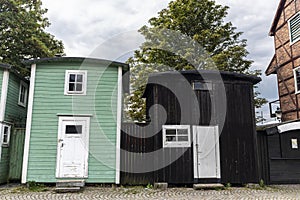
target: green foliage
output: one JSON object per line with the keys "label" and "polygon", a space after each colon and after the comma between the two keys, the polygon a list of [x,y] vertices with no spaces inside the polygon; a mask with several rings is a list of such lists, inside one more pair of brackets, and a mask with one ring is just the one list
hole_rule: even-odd
{"label": "green foliage", "polygon": [[149,73],[170,70],[209,69],[214,69],[249,74],[260,74],[260,71],[251,71],[250,68],[253,61],[247,59],[248,52],[246,49],[246,40],[240,38],[242,33],[236,31],[231,22],[224,22],[229,7],[218,5],[212,0],[176,0],[169,3],[168,7],[160,11],[157,17],[149,19],[149,26],[144,26],[138,31],[145,37],[145,41],[142,45],[139,50],[135,51],[134,56],[127,61],[131,66],[131,81],[132,95],[129,97],[130,107],[128,111],[133,120],[141,121],[145,120],[145,101],[141,99]]}
{"label": "green foliage", "polygon": [[42,8],[42,0],[4,0],[0,2],[0,62],[8,63],[17,67],[20,69],[22,66],[21,60],[26,59],[42,57],[52,57],[58,54],[64,54],[64,49],[62,41],[56,40],[53,35],[45,32],[45,29],[50,26],[50,21],[43,16],[47,11],[47,9]]}
{"label": "green foliage", "polygon": [[44,184],[37,183],[34,181],[29,181],[27,184],[27,189],[28,187],[29,191],[36,192],[41,192],[46,191],[48,190]]}
{"label": "green foliage", "polygon": [[265,188],[266,187],[263,179],[261,179],[259,183],[259,185],[261,188]]}
{"label": "green foliage", "polygon": [[228,188],[232,187],[231,186],[231,183],[226,183],[225,187]]}
{"label": "green foliage", "polygon": [[153,185],[149,183],[148,183],[146,187],[148,189],[153,189]]}

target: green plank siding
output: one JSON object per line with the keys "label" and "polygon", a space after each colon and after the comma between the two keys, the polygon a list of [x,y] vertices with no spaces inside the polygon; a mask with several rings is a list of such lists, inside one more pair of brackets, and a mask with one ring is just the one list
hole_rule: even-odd
{"label": "green plank siding", "polygon": [[44,65],[38,64],[36,74],[32,117],[31,136],[30,140],[29,159],[27,175],[27,181],[50,182],[56,182],[55,172],[56,173],[57,142],[58,130],[58,114],[89,114],[93,116],[90,118],[89,153],[88,169],[89,167],[87,183],[115,183],[116,139],[116,131],[117,89],[118,71],[117,67],[110,67],[95,65],[90,65],[80,68],[82,70],[87,70],[87,95],[83,96],[64,96],[65,70],[75,70],[79,69],[80,64],[57,63]]}
{"label": "green plank siding", "polygon": [[10,73],[9,80],[7,98],[5,116],[5,121],[12,123],[17,127],[25,127],[27,111],[26,107],[25,107],[18,105],[19,93],[20,82],[20,78],[15,75],[14,73]]}
{"label": "green plank siding", "polygon": [[2,183],[6,183],[8,179],[9,167],[9,148],[7,147],[1,147],[2,149],[1,155],[0,170],[0,184]]}
{"label": "green plank siding", "polygon": [[25,130],[24,128],[22,129],[15,129],[11,134],[10,147],[10,151],[9,170],[9,180],[21,180],[22,163],[23,159],[24,145],[25,134]]}

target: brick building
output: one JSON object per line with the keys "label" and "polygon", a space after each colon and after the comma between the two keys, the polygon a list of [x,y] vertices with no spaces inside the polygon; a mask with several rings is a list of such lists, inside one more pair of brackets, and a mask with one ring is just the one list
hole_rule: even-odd
{"label": "brick building", "polygon": [[278,7],[269,35],[274,37],[275,50],[275,54],[272,59],[266,71],[266,75],[277,74],[278,88],[281,112],[282,112],[282,120],[283,122],[300,119],[300,0],[281,0]]}

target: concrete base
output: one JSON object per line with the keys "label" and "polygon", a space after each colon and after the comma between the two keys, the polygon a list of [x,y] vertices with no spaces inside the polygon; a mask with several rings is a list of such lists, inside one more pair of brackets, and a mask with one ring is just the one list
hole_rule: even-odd
{"label": "concrete base", "polygon": [[224,187],[224,185],[219,183],[214,183],[210,184],[195,184],[193,185],[193,189],[197,190],[206,189],[223,189]]}
{"label": "concrete base", "polygon": [[85,185],[85,181],[83,180],[60,180],[56,182],[56,187],[55,191],[58,193],[77,192],[78,192],[82,191]]}
{"label": "concrete base", "polygon": [[154,183],[154,189],[166,190],[168,187],[168,183]]}

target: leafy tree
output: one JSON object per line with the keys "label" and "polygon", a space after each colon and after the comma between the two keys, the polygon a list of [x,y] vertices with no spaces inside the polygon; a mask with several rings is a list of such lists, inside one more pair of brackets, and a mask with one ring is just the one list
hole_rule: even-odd
{"label": "leafy tree", "polygon": [[42,4],[41,0],[0,0],[0,61],[18,67],[20,70],[22,66],[21,60],[42,57],[51,57],[57,54],[64,54],[64,49],[62,41],[56,40],[53,35],[45,32],[45,28],[50,26],[49,20],[43,16],[47,11],[47,9],[42,8]]}
{"label": "leafy tree", "polygon": [[160,11],[157,17],[149,19],[149,26],[144,26],[138,31],[145,37],[145,41],[142,45],[139,50],[135,51],[134,56],[127,61],[131,66],[131,86],[133,90],[132,94],[129,98],[130,104],[129,115],[135,120],[139,121],[144,120],[145,107],[144,102],[141,98],[147,79],[148,74],[152,72],[171,70],[206,69],[216,69],[247,74],[252,74],[259,75],[260,71],[255,70],[251,72],[250,68],[253,61],[247,59],[248,52],[246,49],[247,44],[245,39],[239,39],[243,32],[237,32],[231,22],[224,22],[229,7],[216,4],[214,0],[176,0],[170,2],[167,8]]}

